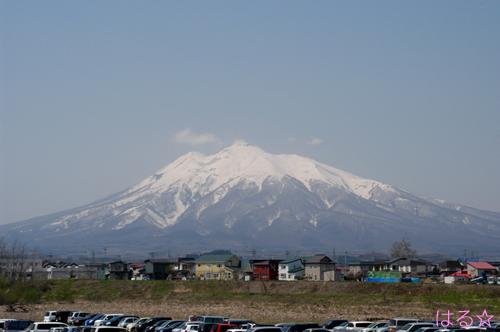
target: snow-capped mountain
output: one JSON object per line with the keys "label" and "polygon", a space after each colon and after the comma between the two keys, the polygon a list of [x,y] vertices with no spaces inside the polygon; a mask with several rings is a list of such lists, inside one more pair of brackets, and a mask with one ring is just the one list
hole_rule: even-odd
{"label": "snow-capped mountain", "polygon": [[186,251],[220,247],[233,248],[256,246],[281,250],[307,248],[314,250],[331,250],[333,246],[348,250],[388,250],[393,242],[404,236],[409,236],[415,247],[424,251],[452,252],[466,248],[494,248],[500,237],[500,214],[475,209],[446,202],[419,197],[384,183],[365,179],[304,157],[293,155],[273,155],[247,143],[237,143],[215,154],[207,156],[196,152],[186,154],[148,178],[124,191],[83,207],[0,227],[4,231],[14,237],[35,242],[42,246],[65,248],[72,246],[76,251],[94,244],[104,243],[132,251],[185,247]]}

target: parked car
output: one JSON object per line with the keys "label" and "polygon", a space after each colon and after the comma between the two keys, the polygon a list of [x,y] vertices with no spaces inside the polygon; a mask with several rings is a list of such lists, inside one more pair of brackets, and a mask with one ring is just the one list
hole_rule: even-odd
{"label": "parked car", "polygon": [[400,328],[397,332],[413,332],[423,327],[437,327],[435,323],[425,322],[412,322],[414,323],[409,323]]}
{"label": "parked car", "polygon": [[[211,332],[225,332],[229,329],[237,329],[238,327],[238,325],[232,324],[214,324],[211,329]],[[198,329],[197,330],[198,332]]]}
{"label": "parked car", "polygon": [[81,326],[85,324],[86,321],[98,315],[96,314],[88,314],[87,316],[81,317],[80,317],[73,319],[73,325],[77,326]]}
{"label": "parked car", "polygon": [[375,332],[388,332],[388,324],[384,327],[378,328],[373,331]]}
{"label": "parked car", "polygon": [[244,325],[253,324],[253,325],[257,324],[252,320],[248,319],[227,319],[223,321],[226,324],[231,324],[236,325],[240,328]]}
{"label": "parked car", "polygon": [[198,331],[199,327],[204,324],[203,323],[196,321],[194,321],[189,322],[185,322],[180,325],[176,328],[171,331],[173,332],[187,332]]}
{"label": "parked car", "polygon": [[146,327],[145,332],[152,332],[156,330],[156,328],[169,321],[171,320],[160,320],[150,326]]}
{"label": "parked car", "polygon": [[144,322],[150,318],[151,317],[145,317],[141,318],[137,321],[126,326],[126,329],[130,331],[136,331],[134,330],[136,326],[136,325],[140,324]]}
{"label": "parked car", "polygon": [[398,330],[404,326],[409,323],[419,322],[421,321],[420,319],[404,318],[394,318],[389,320],[388,332],[394,332],[397,330]]}
{"label": "parked car", "polygon": [[121,327],[126,328],[127,325],[130,324],[137,322],[139,319],[140,318],[135,318],[136,316],[134,317],[128,317],[122,318],[117,326],[117,327]]}
{"label": "parked car", "polygon": [[367,321],[350,321],[344,327],[345,330],[357,331],[361,331],[363,328],[367,328],[369,325],[373,324],[373,322]]}
{"label": "parked car", "polygon": [[52,322],[56,321],[56,315],[57,311],[47,311],[44,316],[44,322]]}
{"label": "parked car", "polygon": [[388,322],[386,321],[378,321],[380,322],[375,322],[369,325],[365,328],[363,328],[359,331],[362,332],[375,332],[376,329],[383,327],[388,327]]}
{"label": "parked car", "polygon": [[56,322],[67,323],[67,320],[70,315],[73,311],[57,311],[56,314]]}
{"label": "parked car", "polygon": [[422,327],[416,330],[415,332],[434,332],[441,328],[439,327],[435,326],[437,327]]}
{"label": "parked car", "polygon": [[123,328],[116,327],[110,326],[95,326],[91,328],[90,332],[127,332],[127,330]]}
{"label": "parked car", "polygon": [[31,320],[10,320],[12,321],[7,321],[7,323],[4,327],[4,330],[5,332],[10,331],[19,331],[24,330],[30,326],[30,325],[35,322]]}
{"label": "parked car", "polygon": [[331,330],[335,330],[334,331],[336,330],[343,329],[350,323],[347,321],[345,322],[340,324],[336,326]]}
{"label": "parked car", "polygon": [[303,331],[305,332],[330,332],[332,331],[319,327],[321,328],[310,328]]}
{"label": "parked car", "polygon": [[74,320],[77,318],[82,318],[86,317],[90,315],[90,313],[86,312],[82,312],[77,311],[73,312],[68,316],[67,321],[68,324],[73,324]]}
{"label": "parked car", "polygon": [[329,329],[330,330],[337,326],[341,325],[340,324],[348,322],[347,320],[341,319],[331,319],[320,325],[321,328]]}
{"label": "parked car", "polygon": [[166,331],[166,330],[170,331],[175,327],[173,326],[177,326],[186,321],[184,320],[168,320],[159,325],[155,328],[155,332],[162,331]]}
{"label": "parked car", "polygon": [[98,314],[98,315],[86,320],[85,323],[85,325],[89,326],[90,324],[90,326],[94,325],[95,321],[96,321],[103,318],[106,315],[102,314]]}
{"label": "parked car", "polygon": [[29,325],[25,330],[24,328],[24,332],[49,332],[50,328],[58,327],[62,327],[63,328],[68,326],[67,324],[58,322],[33,322],[33,323]]}
{"label": "parked car", "polygon": [[217,324],[215,323],[203,323],[199,325],[198,332],[210,332],[213,325]]}
{"label": "parked car", "polygon": [[67,326],[69,327],[64,327],[62,331],[63,332],[80,332],[80,330],[81,328],[77,326]]}
{"label": "parked car", "polygon": [[161,321],[168,320],[172,320],[172,318],[170,317],[152,317],[142,323],[138,324],[134,327],[133,331],[141,332],[145,332],[146,328],[155,324],[156,322]]}
{"label": "parked car", "polygon": [[62,332],[64,328],[62,327],[53,327],[49,329],[49,332]]}
{"label": "parked car", "polygon": [[8,321],[13,320],[15,319],[0,319],[0,332],[4,332],[5,325],[6,325]]}
{"label": "parked car", "polygon": [[121,321],[125,318],[132,318],[139,319],[139,317],[138,316],[126,315],[119,315],[121,316],[117,316],[109,320],[105,321],[100,325],[105,326],[118,326]]}
{"label": "parked car", "polygon": [[210,323],[216,323],[220,324],[224,323],[225,320],[229,320],[228,319],[227,317],[217,316],[197,316],[196,319],[197,322]]}
{"label": "parked car", "polygon": [[292,323],[294,324],[289,324],[282,327],[281,330],[283,332],[302,332],[307,329],[312,328],[319,328],[319,324],[315,323]]}
{"label": "parked car", "polygon": [[94,324],[94,326],[101,326],[104,322],[112,319],[117,316],[123,316],[123,314],[105,314],[105,316],[100,319],[95,321]]}
{"label": "parked car", "polygon": [[[281,327],[275,326],[256,326],[246,331],[249,332],[281,332]],[[289,325],[288,323],[287,325]]]}

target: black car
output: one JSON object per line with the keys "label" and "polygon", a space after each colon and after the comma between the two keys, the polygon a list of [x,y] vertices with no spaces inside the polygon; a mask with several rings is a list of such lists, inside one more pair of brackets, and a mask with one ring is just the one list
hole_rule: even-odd
{"label": "black car", "polygon": [[13,320],[6,322],[6,323],[4,327],[4,331],[20,331],[25,329],[29,327],[35,321],[29,320]]}
{"label": "black car", "polygon": [[146,326],[145,332],[151,332],[155,331],[155,329],[164,323],[170,320],[160,320],[158,321],[152,325],[147,327]]}
{"label": "black car", "polygon": [[67,320],[70,315],[73,311],[57,311],[56,314],[56,322],[67,323]]}
{"label": "black car", "polygon": [[295,324],[289,324],[282,327],[281,330],[283,332],[302,332],[307,329],[314,328],[319,328],[319,325],[316,323],[297,323]]}
{"label": "black car", "polygon": [[203,323],[199,325],[198,332],[210,332],[212,327],[213,326],[217,324],[218,323]]}
{"label": "black car", "polygon": [[134,327],[135,331],[140,332],[145,332],[146,328],[153,325],[157,322],[161,320],[172,320],[172,318],[170,317],[153,317],[151,318],[150,318],[141,324],[140,324]]}

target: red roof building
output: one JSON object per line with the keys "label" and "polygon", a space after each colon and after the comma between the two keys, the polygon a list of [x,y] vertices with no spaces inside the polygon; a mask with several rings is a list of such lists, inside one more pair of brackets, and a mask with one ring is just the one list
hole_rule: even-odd
{"label": "red roof building", "polygon": [[486,262],[467,262],[467,273],[471,275],[473,279],[474,278],[479,277],[484,272],[488,274],[496,274],[497,270],[495,267],[490,264]]}

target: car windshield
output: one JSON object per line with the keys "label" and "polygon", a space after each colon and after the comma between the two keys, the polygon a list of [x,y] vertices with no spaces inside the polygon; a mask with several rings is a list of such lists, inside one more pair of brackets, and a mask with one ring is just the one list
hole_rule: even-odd
{"label": "car windshield", "polygon": [[407,324],[405,325],[400,329],[403,330],[409,330],[410,329],[412,325],[411,324]]}
{"label": "car windshield", "polygon": [[178,328],[183,329],[186,327],[187,323],[185,322],[183,323],[179,326],[178,327]]}
{"label": "car windshield", "polygon": [[349,323],[350,322],[345,322],[337,326],[340,327],[344,327],[348,325]]}
{"label": "car windshield", "polygon": [[367,328],[372,328],[377,326],[377,323],[373,323],[369,325],[368,324]]}

